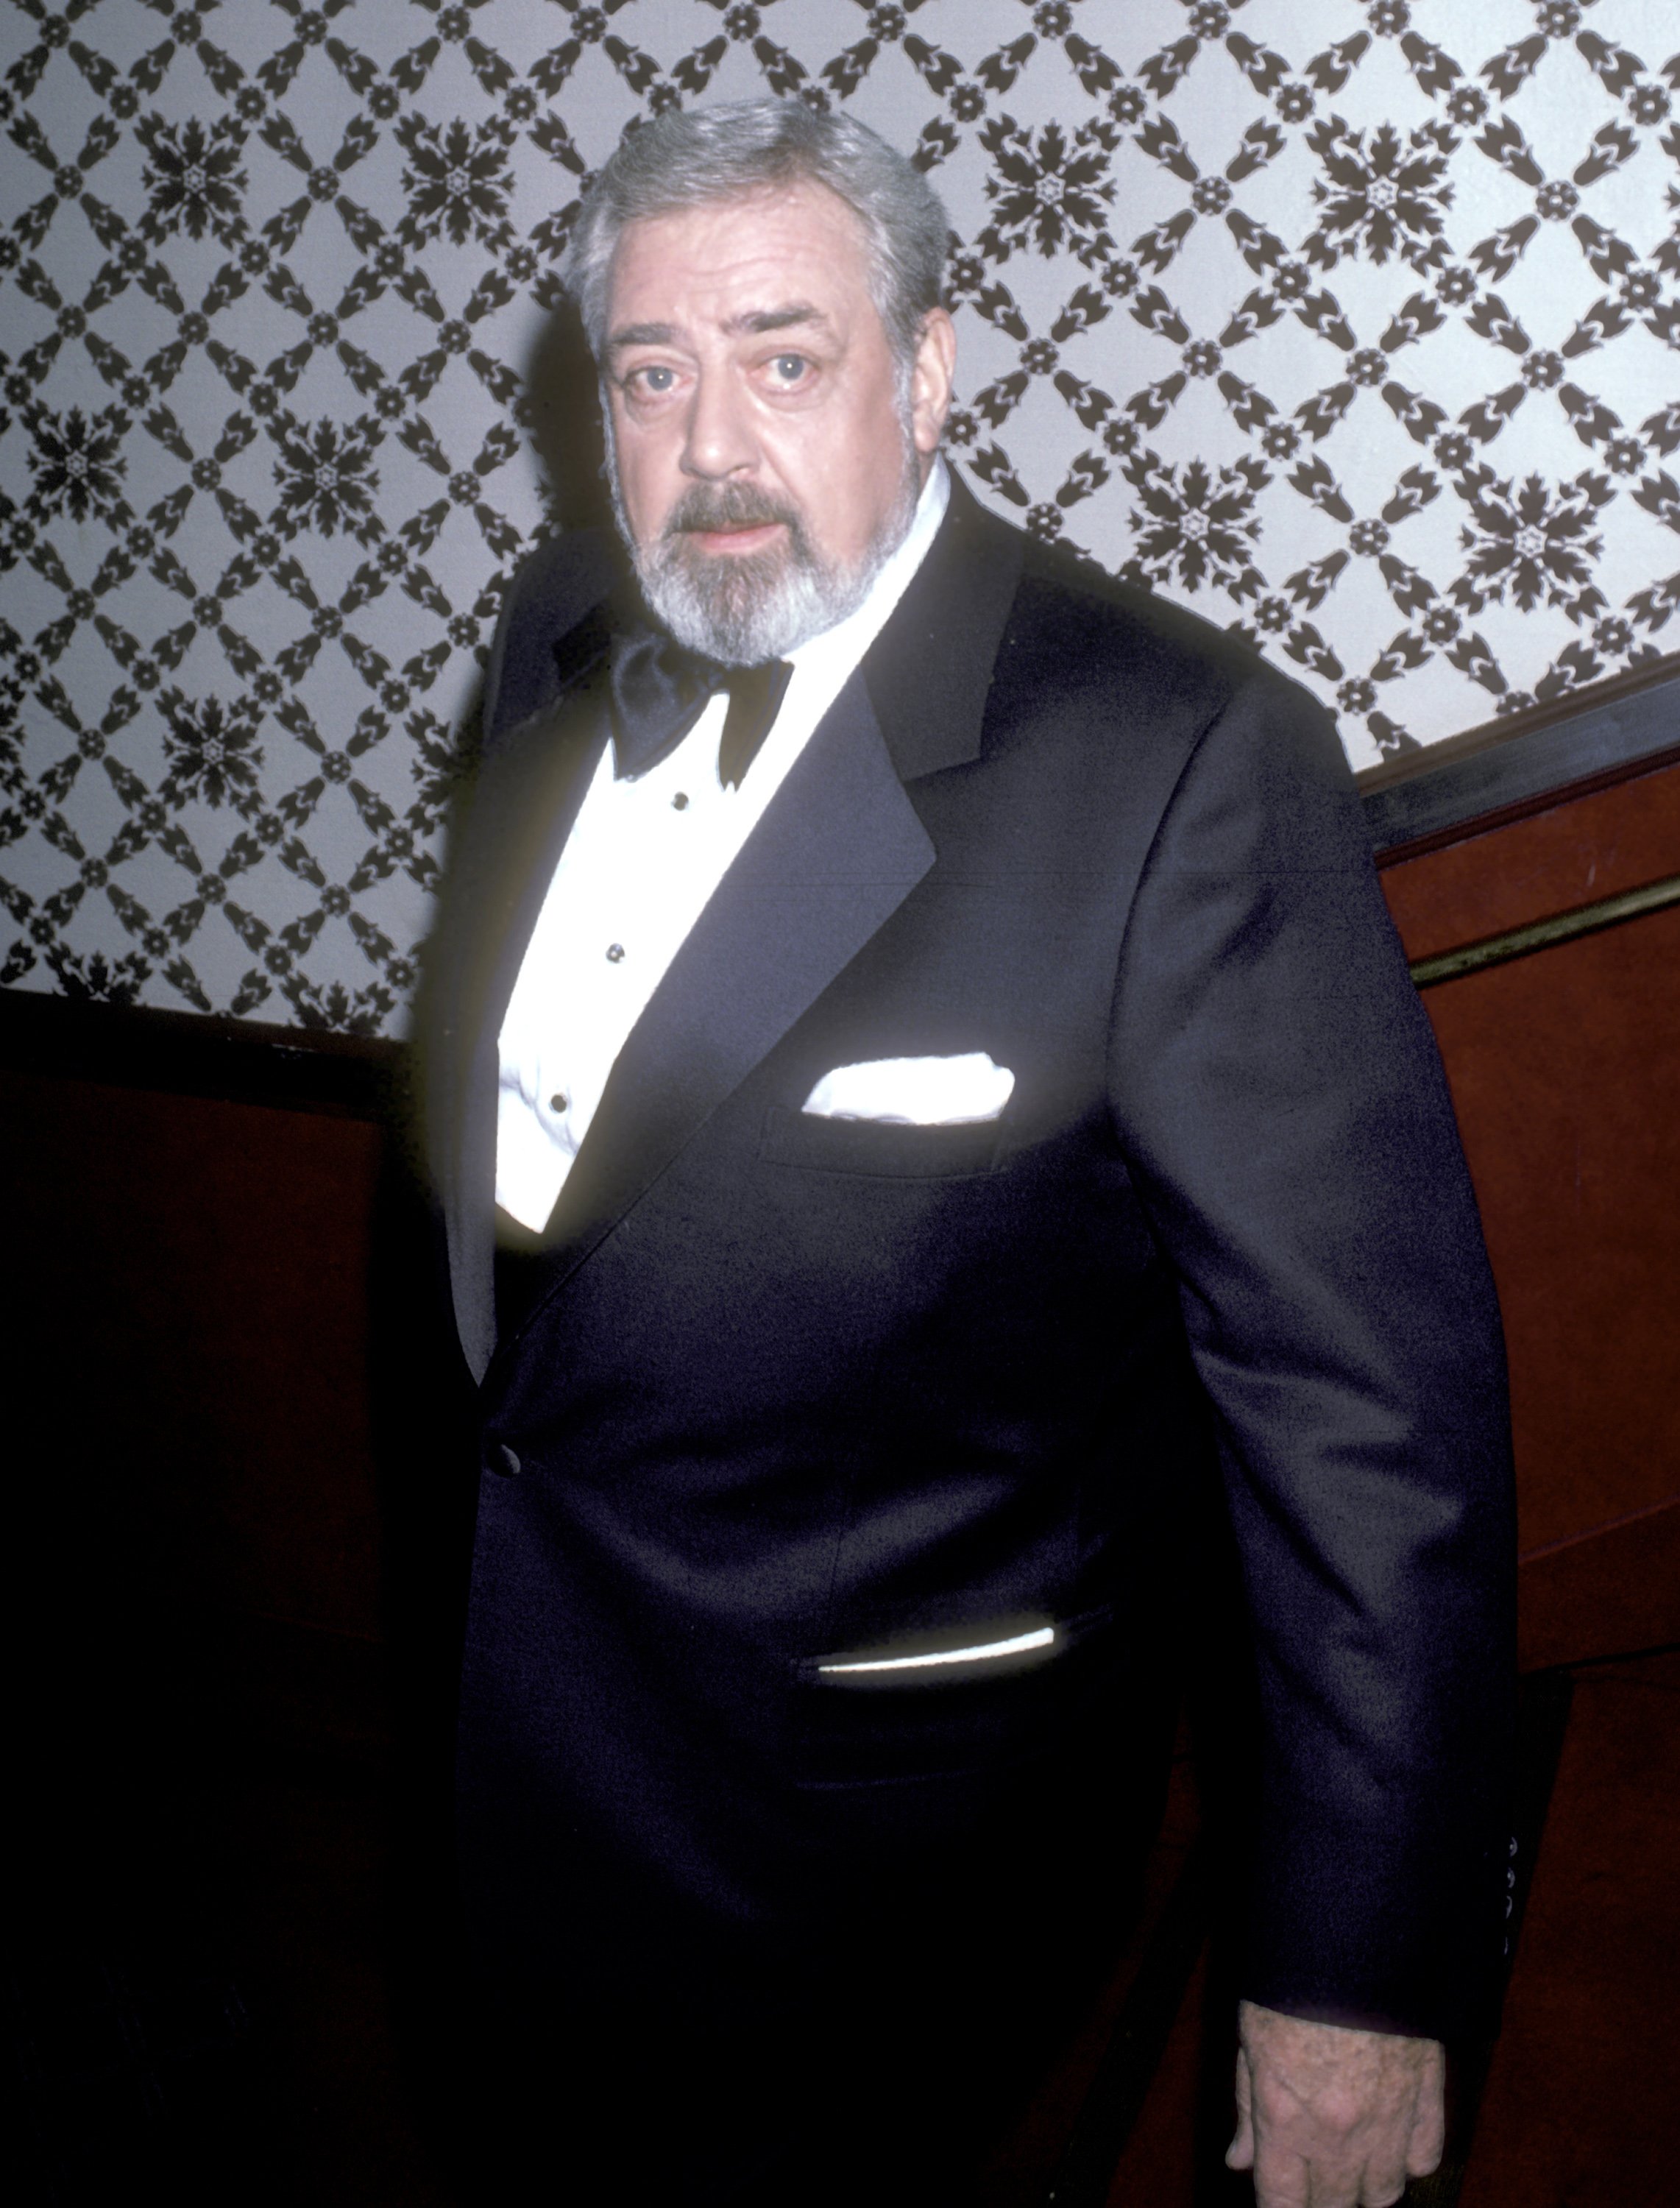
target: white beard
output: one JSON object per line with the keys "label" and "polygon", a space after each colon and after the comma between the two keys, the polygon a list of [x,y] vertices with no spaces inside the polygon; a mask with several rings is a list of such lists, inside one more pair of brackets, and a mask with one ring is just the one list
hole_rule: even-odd
{"label": "white beard", "polygon": [[[909,533],[920,495],[920,472],[907,419],[902,425],[905,464],[897,499],[857,561],[844,565],[824,560],[812,543],[801,514],[791,504],[743,485],[697,483],[680,500],[658,537],[645,547],[634,540],[622,501],[609,426],[607,457],[615,515],[650,609],[679,643],[723,665],[753,666],[779,658],[847,618],[861,605],[881,568]],[[788,531],[783,543],[760,553],[707,556],[693,542],[695,530],[760,522],[780,522]]]}

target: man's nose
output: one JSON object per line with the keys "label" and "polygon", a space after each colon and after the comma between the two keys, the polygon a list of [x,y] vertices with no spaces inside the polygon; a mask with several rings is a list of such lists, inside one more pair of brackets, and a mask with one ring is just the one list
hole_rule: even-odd
{"label": "man's nose", "polygon": [[717,481],[751,470],[759,457],[746,396],[730,376],[702,373],[697,380],[690,405],[681,465],[684,472],[702,480]]}

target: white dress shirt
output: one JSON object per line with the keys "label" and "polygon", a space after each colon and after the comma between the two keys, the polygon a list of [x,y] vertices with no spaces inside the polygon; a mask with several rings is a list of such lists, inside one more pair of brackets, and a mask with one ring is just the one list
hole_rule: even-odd
{"label": "white dress shirt", "polygon": [[534,1233],[544,1227],[626,1040],[703,910],[817,727],[894,609],[931,544],[949,503],[948,476],[937,456],[905,538],[884,564],[862,605],[843,621],[786,655],[794,670],[773,726],[743,780],[733,789],[719,781],[717,759],[728,695],[716,695],[680,745],[640,777],[617,777],[612,744],[604,750],[549,885],[501,1027],[495,1203]]}

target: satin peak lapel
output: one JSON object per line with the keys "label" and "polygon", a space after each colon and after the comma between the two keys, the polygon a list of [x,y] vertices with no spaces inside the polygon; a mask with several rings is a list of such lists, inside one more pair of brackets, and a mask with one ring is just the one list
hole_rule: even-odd
{"label": "satin peak lapel", "polygon": [[701,1126],[887,921],[933,865],[935,850],[897,777],[860,673],[853,673],[669,969],[619,1056],[548,1230],[554,1265],[550,1294],[571,1275]]}
{"label": "satin peak lapel", "polygon": [[926,557],[862,663],[866,685],[896,771],[905,782],[971,761],[980,756],[986,707],[999,645],[1023,573],[1023,539],[982,508],[953,470],[949,510]]}

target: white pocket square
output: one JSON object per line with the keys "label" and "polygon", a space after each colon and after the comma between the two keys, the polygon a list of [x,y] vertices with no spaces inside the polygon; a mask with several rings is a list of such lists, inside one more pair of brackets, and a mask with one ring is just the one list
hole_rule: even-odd
{"label": "white pocket square", "polygon": [[834,1119],[860,1119],[904,1125],[945,1125],[985,1122],[1000,1116],[1016,1080],[1011,1070],[996,1065],[987,1053],[882,1059],[835,1068],[817,1083],[802,1107],[805,1113]]}

